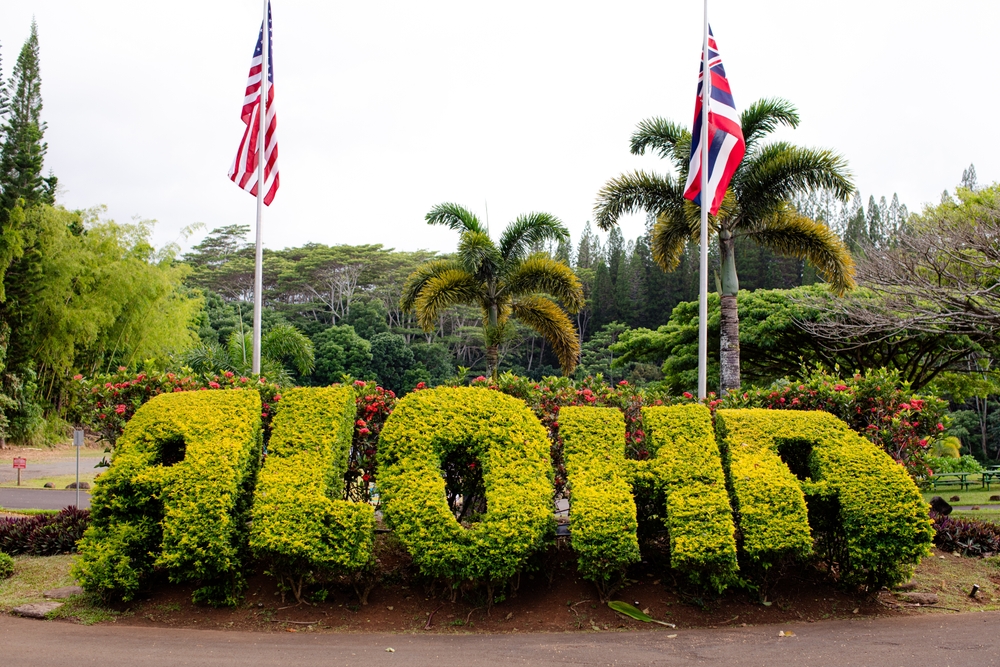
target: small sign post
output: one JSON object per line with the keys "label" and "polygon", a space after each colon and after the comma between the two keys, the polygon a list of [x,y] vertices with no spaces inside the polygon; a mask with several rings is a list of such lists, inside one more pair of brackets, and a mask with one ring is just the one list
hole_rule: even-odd
{"label": "small sign post", "polygon": [[80,498],[80,486],[79,471],[80,449],[84,444],[84,430],[79,428],[74,428],[74,444],[76,451],[76,507],[79,508]]}
{"label": "small sign post", "polygon": [[26,458],[18,457],[13,458],[13,466],[17,471],[17,486],[20,486],[20,474],[21,470],[26,468]]}

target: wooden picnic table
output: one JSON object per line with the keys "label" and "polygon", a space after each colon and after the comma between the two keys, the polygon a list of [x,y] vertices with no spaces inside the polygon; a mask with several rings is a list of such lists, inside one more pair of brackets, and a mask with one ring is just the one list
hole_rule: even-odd
{"label": "wooden picnic table", "polygon": [[969,475],[979,475],[982,473],[962,472],[953,472],[949,473],[938,473],[929,478],[932,488],[936,490],[939,485],[942,486],[957,484],[961,490],[968,489],[970,484],[969,479]]}

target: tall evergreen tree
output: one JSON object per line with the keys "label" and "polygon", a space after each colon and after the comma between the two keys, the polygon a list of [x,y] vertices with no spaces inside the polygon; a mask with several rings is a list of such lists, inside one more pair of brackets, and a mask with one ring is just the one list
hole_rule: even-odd
{"label": "tall evergreen tree", "polygon": [[2,58],[2,54],[0,54],[0,120],[3,120],[6,116],[9,110],[9,93],[7,89],[6,83],[3,78]]}
{"label": "tall evergreen tree", "polygon": [[0,151],[0,214],[6,219],[18,200],[23,198],[27,207],[39,203],[53,204],[57,180],[55,176],[43,177],[42,171],[47,145],[43,139],[46,125],[41,119],[42,104],[37,25],[33,20],[30,34],[23,46],[13,69],[9,86],[10,98],[8,116],[2,127],[3,145]]}

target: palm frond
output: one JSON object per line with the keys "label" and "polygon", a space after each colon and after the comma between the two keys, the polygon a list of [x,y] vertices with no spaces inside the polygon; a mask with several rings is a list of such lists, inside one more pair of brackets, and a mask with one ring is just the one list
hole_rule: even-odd
{"label": "palm frond", "polygon": [[404,312],[411,312],[418,295],[428,281],[448,271],[463,270],[462,266],[458,261],[450,259],[428,261],[420,266],[408,277],[404,286],[400,305]]}
{"label": "palm frond", "polygon": [[307,375],[312,371],[314,364],[314,351],[312,341],[294,326],[285,324],[276,326],[261,337],[261,357],[280,362],[286,367],[290,366],[301,376]]}
{"label": "palm frond", "polygon": [[500,253],[505,261],[517,260],[523,258],[534,244],[546,241],[564,241],[569,239],[569,232],[561,221],[556,217],[547,213],[533,212],[519,217],[505,229],[500,239],[499,245]]}
{"label": "palm frond", "polygon": [[796,107],[790,102],[780,98],[765,98],[756,101],[741,114],[741,125],[745,139],[747,156],[754,152],[757,143],[763,138],[777,129],[780,124],[795,129],[799,123],[799,117]]}
{"label": "palm frond", "polygon": [[546,293],[560,300],[569,312],[576,313],[585,305],[585,301],[581,282],[571,268],[562,262],[551,258],[543,254],[535,254],[526,259],[513,271],[504,278],[502,288],[504,294],[514,297],[537,293]]}
{"label": "palm frond", "polygon": [[689,160],[691,141],[691,132],[679,124],[660,117],[654,117],[640,122],[631,138],[630,147],[631,152],[636,155],[643,155],[647,149],[654,151],[662,158],[671,160],[676,168],[686,176]]}
{"label": "palm frond", "polygon": [[234,371],[238,368],[242,372],[250,368],[252,364],[253,348],[253,339],[251,330],[247,329],[240,333],[240,331],[235,331],[229,336],[226,346],[226,352]]}
{"label": "palm frond", "polygon": [[[651,248],[654,260],[663,270],[668,272],[677,268],[681,257],[688,242],[698,237],[700,224],[700,214],[698,208],[692,203],[680,209],[663,213],[658,216],[651,232]],[[714,219],[710,218],[710,233],[716,232],[712,225]]]}
{"label": "palm frond", "polygon": [[485,232],[462,232],[458,250],[458,259],[465,270],[481,279],[485,279],[498,273],[503,261],[500,253],[493,241]]}
{"label": "palm frond", "polygon": [[840,295],[855,287],[854,276],[854,263],[849,251],[839,238],[826,226],[797,213],[790,204],[786,204],[773,214],[750,229],[741,228],[741,235],[781,255],[808,260],[830,285],[832,291]]}
{"label": "palm frond", "polygon": [[560,363],[564,375],[569,375],[574,371],[579,359],[580,351],[579,338],[575,328],[567,315],[550,299],[537,295],[520,298],[512,303],[512,315],[543,336],[550,345]]}
{"label": "palm frond", "polygon": [[198,344],[181,354],[182,365],[189,367],[197,374],[217,374],[229,370],[235,370],[230,355],[225,347],[215,342]]}
{"label": "palm frond", "polygon": [[463,269],[456,269],[442,272],[427,281],[419,293],[414,303],[414,308],[420,325],[426,331],[432,331],[436,325],[439,314],[445,309],[457,304],[471,304],[482,305],[483,283],[469,272]]}
{"label": "palm frond", "polygon": [[841,156],[831,151],[798,147],[784,142],[777,142],[763,147],[751,158],[745,159],[732,182],[741,210],[741,219],[762,219],[795,195],[815,190],[827,190],[843,201],[847,200],[854,190],[846,160]]}
{"label": "palm frond", "polygon": [[595,222],[599,228],[606,231],[616,224],[621,216],[644,210],[657,215],[683,208],[685,200],[683,196],[683,184],[671,176],[662,176],[641,171],[635,171],[610,180],[600,191],[594,208]]}
{"label": "palm frond", "polygon": [[426,214],[425,219],[428,224],[435,225],[443,225],[460,232],[470,231],[484,234],[488,231],[483,227],[478,218],[469,210],[455,203],[443,203],[435,206]]}

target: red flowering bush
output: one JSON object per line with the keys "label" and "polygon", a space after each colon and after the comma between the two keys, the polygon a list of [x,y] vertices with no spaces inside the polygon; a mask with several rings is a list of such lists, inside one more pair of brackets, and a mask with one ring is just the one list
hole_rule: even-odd
{"label": "red flowering bush", "polygon": [[[396,395],[391,391],[378,386],[373,382],[358,381],[354,382],[357,409],[352,446],[346,477],[346,494],[349,499],[367,502],[371,500],[372,484],[375,480],[377,469],[376,459],[378,440],[385,422],[394,409],[396,402]],[[423,383],[419,383],[417,389],[423,389]]]}
{"label": "red flowering bush", "polygon": [[280,386],[263,378],[236,377],[232,372],[227,372],[222,376],[199,378],[192,375],[171,373],[133,373],[120,366],[116,372],[85,378],[81,375],[74,376],[71,386],[71,397],[68,415],[70,419],[87,427],[98,434],[100,439],[113,448],[126,424],[140,407],[154,396],[164,393],[203,390],[222,390],[238,388],[252,388],[260,392],[262,407],[262,417],[266,438],[270,431],[270,425],[275,405],[280,401]]}
{"label": "red flowering bush", "polygon": [[946,429],[948,404],[942,398],[913,396],[908,383],[900,379],[899,371],[883,369],[845,379],[818,370],[800,381],[766,389],[755,389],[731,395],[715,403],[726,408],[751,408],[821,410],[832,413],[906,467],[912,476],[923,477],[930,473],[926,460],[929,441]]}

